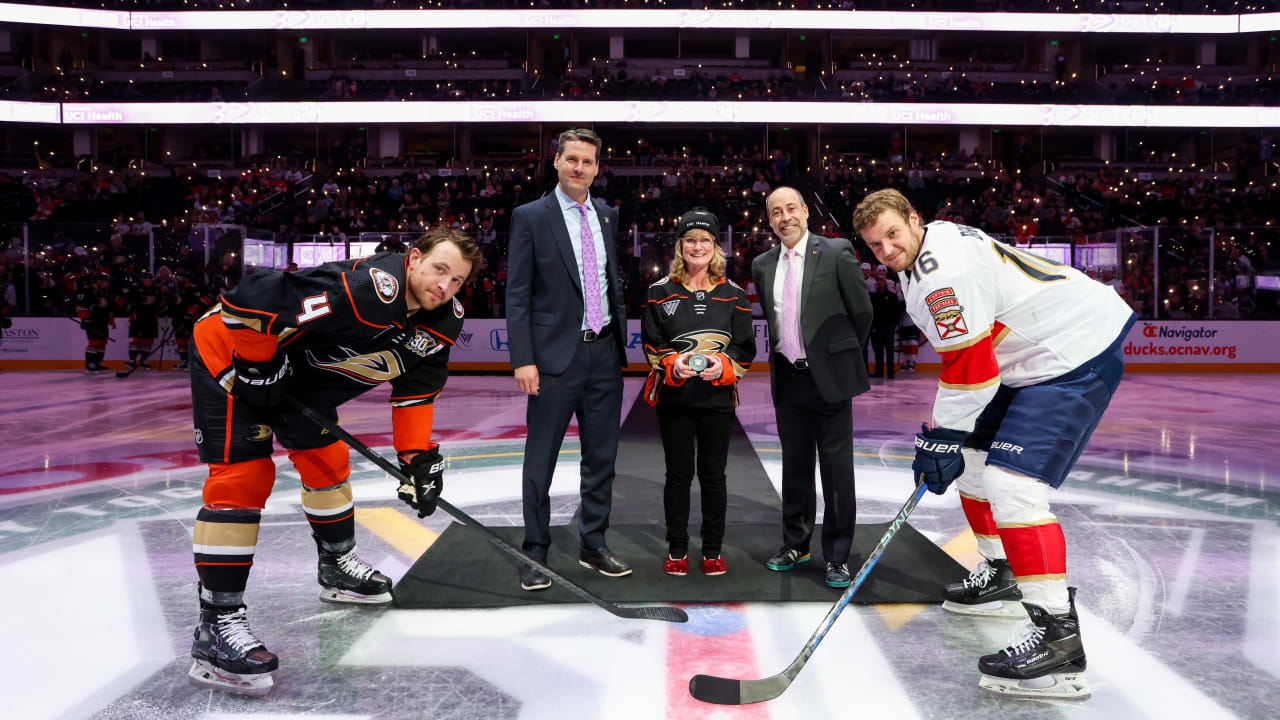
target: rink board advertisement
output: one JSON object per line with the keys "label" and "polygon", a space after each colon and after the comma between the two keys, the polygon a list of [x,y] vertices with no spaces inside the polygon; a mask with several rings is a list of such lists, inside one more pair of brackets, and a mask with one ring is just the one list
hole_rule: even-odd
{"label": "rink board advertisement", "polygon": [[[1280,321],[1139,321],[1133,326],[1123,345],[1128,369],[1132,371],[1165,372],[1280,372]],[[75,320],[67,318],[13,318],[13,327],[3,331],[3,340],[0,344],[0,369],[82,369],[86,337]],[[461,370],[509,370],[509,339],[504,319],[468,319],[451,354],[451,367]],[[127,358],[127,319],[119,319],[108,344],[106,360],[119,370]],[[634,371],[645,367],[639,320],[628,320],[627,360]],[[767,325],[759,318],[753,322],[757,346],[755,370],[763,370],[769,354]],[[938,370],[941,360],[929,345],[922,343],[917,360],[919,370]],[[177,361],[176,346],[171,338],[162,353],[158,348],[150,359],[152,366],[162,362],[166,367]]]}
{"label": "rink board advertisement", "polygon": [[[1148,321],[1138,320],[1130,330],[1122,346],[1127,370],[1142,372],[1280,372],[1280,321]],[[921,346],[918,363],[925,367],[938,366],[940,359],[931,347]]]}

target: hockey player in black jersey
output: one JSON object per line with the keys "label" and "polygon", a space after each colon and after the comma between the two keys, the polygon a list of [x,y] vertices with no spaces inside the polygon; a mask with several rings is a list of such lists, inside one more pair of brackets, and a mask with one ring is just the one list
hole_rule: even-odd
{"label": "hockey player in black jersey", "polygon": [[200,620],[193,638],[191,684],[253,695],[269,693],[278,660],[249,629],[243,597],[255,551],[260,515],[274,483],[273,436],[285,447],[302,483],[302,504],[319,553],[318,574],[322,602],[378,606],[390,602],[390,580],[357,558],[348,448],[311,421],[280,406],[286,393],[335,421],[339,405],[386,381],[391,383],[393,442],[403,468],[414,483],[401,485],[397,494],[423,517],[433,512],[442,487],[443,460],[431,436],[434,401],[447,379],[449,353],[462,327],[463,309],[453,296],[474,277],[481,255],[474,241],[458,232],[442,228],[423,235],[410,251],[329,263],[294,273],[253,271],[195,324],[190,365],[196,441],[201,459],[210,466],[193,535],[195,564],[200,580]]}
{"label": "hockey player in black jersey", "polygon": [[189,280],[180,277],[177,297],[167,304],[169,316],[173,325],[173,333],[179,359],[174,369],[180,371],[189,370],[189,351],[190,341],[196,320],[213,304],[213,293],[203,287],[197,287]]}
{"label": "hockey player in black jersey", "polygon": [[642,337],[651,371],[645,386],[646,400],[657,409],[666,465],[664,500],[668,547],[664,573],[680,576],[688,573],[690,491],[695,470],[700,484],[702,513],[702,569],[705,575],[720,575],[728,571],[721,554],[727,504],[726,471],[729,438],[737,399],[737,382],[743,377],[756,353],[750,307],[745,291],[725,277],[725,257],[718,243],[719,224],[716,216],[701,206],[684,214],[677,223],[677,246],[668,276],[650,286],[643,314]]}
{"label": "hockey player in black jersey", "polygon": [[133,287],[129,289],[126,296],[129,304],[129,327],[128,368],[132,370],[138,368],[151,369],[148,359],[156,339],[159,335],[159,319],[164,308],[161,292],[155,285],[154,278],[150,272],[141,272]]}
{"label": "hockey player in black jersey", "polygon": [[103,363],[108,342],[110,329],[115,327],[115,321],[110,304],[109,289],[109,277],[101,272],[79,277],[76,304],[77,318],[87,337],[87,344],[85,354],[85,373],[94,374],[107,372],[108,368]]}

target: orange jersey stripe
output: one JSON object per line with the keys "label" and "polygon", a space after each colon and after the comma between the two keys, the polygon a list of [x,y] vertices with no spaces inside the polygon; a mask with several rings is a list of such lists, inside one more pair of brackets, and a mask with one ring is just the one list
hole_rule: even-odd
{"label": "orange jersey stripe", "polygon": [[454,341],[451,340],[446,336],[436,331],[431,329],[424,326],[419,326],[421,328],[443,340],[446,344],[451,346],[454,345]]}
{"label": "orange jersey stripe", "polygon": [[309,522],[317,524],[326,524],[340,522],[349,519],[353,517],[354,511],[341,517],[327,520],[322,520],[308,517]]}
{"label": "orange jersey stripe", "polygon": [[986,334],[979,341],[958,350],[940,350],[943,365],[940,380],[943,385],[956,389],[978,389],[972,386],[983,387],[998,379],[1000,374],[990,334]]}

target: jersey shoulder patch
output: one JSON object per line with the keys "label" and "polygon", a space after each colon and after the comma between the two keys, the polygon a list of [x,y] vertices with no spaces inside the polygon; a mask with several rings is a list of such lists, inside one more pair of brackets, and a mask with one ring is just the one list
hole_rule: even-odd
{"label": "jersey shoulder patch", "polygon": [[670,281],[670,277],[665,275],[653,283],[649,287],[653,288],[655,287],[659,287],[666,284]]}
{"label": "jersey shoulder patch", "polygon": [[464,309],[462,305],[455,296],[452,300],[452,305],[454,316],[459,319],[463,318],[464,314]]}
{"label": "jersey shoulder patch", "polygon": [[377,267],[370,267],[369,272],[372,279],[374,291],[379,300],[387,304],[393,303],[399,293],[399,283],[395,277],[390,273]]}
{"label": "jersey shoulder patch", "polygon": [[745,293],[745,290],[731,279],[726,278],[727,284],[733,288],[741,292]]}

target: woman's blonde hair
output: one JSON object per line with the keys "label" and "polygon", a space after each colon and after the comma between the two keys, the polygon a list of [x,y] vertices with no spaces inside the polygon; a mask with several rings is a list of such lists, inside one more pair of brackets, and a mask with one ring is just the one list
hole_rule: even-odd
{"label": "woman's blonde hair", "polygon": [[[673,281],[683,284],[689,280],[689,274],[683,256],[683,240],[693,231],[691,230],[677,239],[675,253],[669,269],[669,276]],[[712,284],[717,284],[725,277],[726,263],[726,258],[717,238],[713,237],[713,254],[709,264],[708,271]]]}

